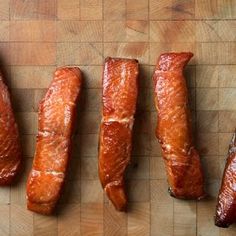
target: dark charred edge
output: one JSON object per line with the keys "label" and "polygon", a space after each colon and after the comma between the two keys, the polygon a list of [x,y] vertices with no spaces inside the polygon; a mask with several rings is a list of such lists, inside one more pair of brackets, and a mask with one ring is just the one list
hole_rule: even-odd
{"label": "dark charred edge", "polygon": [[97,146],[98,156],[99,158],[100,149],[101,139],[100,141],[101,131],[101,126],[103,123],[102,121],[99,128],[98,137],[99,135]]}
{"label": "dark charred edge", "polygon": [[100,151],[101,147],[100,149],[101,139],[101,134],[102,130],[101,132],[101,127],[103,123],[102,120],[99,127],[98,140],[97,152],[98,150],[97,158],[97,162],[98,160],[97,165],[97,170],[99,181],[104,192],[105,193],[104,189],[105,187],[105,185],[104,187],[101,179],[100,176]]}
{"label": "dark charred edge", "polygon": [[227,228],[232,224],[227,222],[226,222],[220,219],[218,218],[220,217],[215,216],[215,226],[222,228]]}
{"label": "dark charred edge", "polygon": [[168,194],[169,192],[170,196],[176,198],[176,197],[172,190],[171,191],[171,187],[168,188]]}
{"label": "dark charred edge", "polygon": [[8,71],[9,66],[5,60],[4,59],[2,55],[0,53],[0,80],[2,80],[7,87],[9,92],[10,89],[11,91],[10,87],[11,89],[10,83],[12,75],[11,75],[10,71]]}
{"label": "dark charred edge", "polygon": [[170,188],[169,186],[168,191],[171,197],[176,198],[174,199],[187,200],[195,200],[199,201],[203,199],[207,196],[205,193],[201,196],[197,197],[180,196],[176,196],[174,193],[171,189],[171,186]]}
{"label": "dark charred edge", "polygon": [[127,204],[121,208],[116,208],[117,211],[123,212],[127,213],[128,212],[128,208]]}
{"label": "dark charred edge", "polygon": [[140,63],[139,62],[137,59],[133,58],[129,58],[115,57],[106,57],[105,60],[105,62],[107,62],[111,60],[116,61],[124,60],[127,61],[135,61],[136,63]]}
{"label": "dark charred edge", "polygon": [[235,130],[230,143],[228,153],[229,155],[236,152],[236,130]]}
{"label": "dark charred edge", "polygon": [[[231,139],[228,151],[228,157],[226,159],[226,164],[223,175],[221,185],[222,188],[224,182],[224,178],[226,170],[227,163],[232,154],[235,154],[236,152],[236,128]],[[225,220],[221,219],[220,215],[216,214],[215,217],[215,225],[222,228],[227,228],[234,222],[228,222]],[[220,187],[219,194],[220,196],[221,189]],[[217,202],[219,202],[219,195],[218,198]],[[218,206],[218,204],[216,208],[217,210]]]}

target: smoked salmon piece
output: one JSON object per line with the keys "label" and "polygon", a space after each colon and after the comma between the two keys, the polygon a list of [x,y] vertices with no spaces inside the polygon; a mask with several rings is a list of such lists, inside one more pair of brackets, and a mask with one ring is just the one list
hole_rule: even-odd
{"label": "smoked salmon piece", "polygon": [[0,185],[10,185],[14,181],[15,177],[20,170],[21,158],[21,154],[22,154],[20,145],[18,128],[16,123],[11,105],[10,96],[7,86],[4,83],[2,74],[0,74]]}
{"label": "smoked salmon piece", "polygon": [[153,77],[155,89],[155,103],[158,113],[156,136],[161,146],[167,174],[170,194],[174,197],[184,199],[200,199],[204,197],[203,176],[199,155],[193,144],[193,138],[191,124],[190,110],[188,106],[188,93],[185,79],[183,75],[183,69],[194,54],[187,52],[183,52],[181,53],[167,53],[161,54],[158,60]]}
{"label": "smoked salmon piece", "polygon": [[138,90],[137,77],[138,79],[138,61],[133,59],[110,58],[106,58],[104,67],[103,82],[103,91],[102,98],[103,106],[102,119],[100,129],[99,160],[99,175],[101,183],[107,195],[117,210],[123,211],[126,210],[127,204],[127,197],[125,191],[124,174],[126,168],[130,161],[132,141],[132,130],[136,105]]}
{"label": "smoked salmon piece", "polygon": [[43,214],[51,214],[60,196],[64,181],[70,155],[72,133],[75,120],[77,100],[80,94],[81,86],[81,73],[79,69],[75,67],[63,67],[65,68],[60,68],[55,71],[54,78],[45,96],[41,101],[39,105],[39,118],[38,131],[35,154],[32,169],[27,182],[27,206],[29,210]]}
{"label": "smoked salmon piece", "polygon": [[224,227],[225,228],[232,224],[236,222],[236,204],[235,206],[236,200],[236,133],[234,133],[229,147],[228,156],[224,172],[220,190],[219,193],[217,205],[216,209],[215,224],[216,225],[220,227]]}

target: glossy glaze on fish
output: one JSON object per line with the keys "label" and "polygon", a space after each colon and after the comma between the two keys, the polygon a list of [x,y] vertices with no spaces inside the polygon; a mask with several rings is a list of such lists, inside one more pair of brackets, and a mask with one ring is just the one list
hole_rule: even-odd
{"label": "glossy glaze on fish", "polygon": [[81,73],[79,69],[74,67],[63,67],[65,68],[60,68],[55,71],[54,78],[45,96],[39,104],[39,119],[37,141],[35,154],[32,169],[27,182],[27,205],[28,209],[42,214],[51,214],[60,196],[60,194],[64,181],[70,155],[71,143],[71,139],[75,118],[77,100],[79,96],[81,88]]}
{"label": "glossy glaze on fish", "polygon": [[137,85],[138,69],[138,61],[130,59],[108,58],[105,61],[103,79],[103,92],[102,97],[103,107],[102,120],[100,128],[99,160],[99,175],[101,183],[107,195],[117,210],[124,211],[127,206],[127,197],[125,192],[124,173],[126,168],[130,161],[132,136],[132,130],[134,119],[138,89]]}
{"label": "glossy glaze on fish", "polygon": [[215,224],[216,225],[220,227],[224,227],[225,228],[232,224],[236,222],[236,133],[234,133],[233,137],[230,144],[229,149],[228,156],[223,176],[220,190],[216,209]]}
{"label": "glossy glaze on fish", "polygon": [[158,113],[158,120],[157,124],[156,135],[162,148],[162,153],[165,163],[169,186],[169,190],[171,195],[177,198],[188,199],[200,199],[204,196],[203,175],[199,155],[193,143],[191,124],[190,110],[188,106],[188,93],[185,79],[183,75],[183,69],[193,55],[192,53],[164,53],[159,57],[153,77],[155,89],[155,103]]}
{"label": "glossy glaze on fish", "polygon": [[10,185],[14,181],[15,177],[20,170],[21,158],[21,149],[19,139],[19,135],[18,128],[16,123],[11,105],[10,96],[7,86],[4,84],[2,75],[0,73],[0,185]]}

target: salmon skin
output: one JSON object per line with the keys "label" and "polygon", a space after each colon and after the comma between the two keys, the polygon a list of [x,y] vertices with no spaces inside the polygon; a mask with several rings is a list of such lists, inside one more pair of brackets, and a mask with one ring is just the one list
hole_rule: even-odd
{"label": "salmon skin", "polygon": [[188,106],[188,95],[186,83],[183,74],[183,70],[185,66],[194,54],[187,52],[183,52],[181,53],[167,53],[161,54],[158,60],[153,77],[155,90],[155,103],[158,113],[158,119],[156,131],[156,136],[161,146],[167,174],[169,186],[169,191],[171,196],[182,199],[200,199],[204,197],[203,176],[199,155],[194,146],[191,127],[191,123],[190,110]]}
{"label": "salmon skin", "polygon": [[102,121],[100,127],[99,161],[99,175],[101,183],[107,195],[117,210],[121,211],[125,211],[127,207],[127,198],[125,190],[124,176],[125,170],[130,161],[132,141],[132,130],[136,105],[138,89],[137,81],[138,73],[138,61],[133,59],[110,58],[106,58],[104,67],[103,82],[103,89],[102,100],[103,104]]}
{"label": "salmon skin", "polygon": [[235,208],[236,200],[236,147],[236,133],[234,133],[229,147],[228,156],[224,172],[220,190],[219,193],[216,209],[215,221],[215,225],[221,227],[226,228],[230,226],[231,224],[236,222],[236,206]]}
{"label": "salmon skin", "polygon": [[14,115],[11,104],[10,97],[7,86],[4,83],[2,74],[0,74],[0,132],[0,185],[8,185],[12,184],[16,176],[20,169],[22,156],[21,148],[19,138],[19,133],[17,125],[15,120]]}
{"label": "salmon skin", "polygon": [[79,69],[75,67],[63,67],[65,68],[60,68],[55,71],[54,78],[45,96],[41,101],[39,105],[39,118],[38,131],[35,154],[32,169],[27,182],[27,206],[29,210],[39,213],[48,215],[52,213],[59,198],[64,181],[69,159],[71,146],[71,139],[76,113],[76,105],[81,89],[81,73]]}

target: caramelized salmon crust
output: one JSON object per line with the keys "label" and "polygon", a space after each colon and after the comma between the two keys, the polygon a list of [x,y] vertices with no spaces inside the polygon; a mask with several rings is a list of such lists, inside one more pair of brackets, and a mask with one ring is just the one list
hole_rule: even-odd
{"label": "caramelized salmon crust", "polygon": [[188,106],[188,93],[186,83],[183,74],[183,69],[193,55],[192,53],[164,53],[158,59],[153,78],[155,90],[155,103],[158,114],[158,120],[157,124],[156,135],[161,145],[162,153],[165,163],[169,186],[169,190],[171,195],[177,198],[190,199],[200,199],[204,197],[203,176],[199,155],[193,144],[190,110]]}
{"label": "caramelized salmon crust", "polygon": [[60,68],[55,71],[54,78],[45,96],[39,104],[39,119],[38,126],[39,128],[37,137],[36,148],[32,169],[27,182],[27,203],[28,209],[43,214],[51,214],[53,211],[60,195],[64,181],[69,159],[71,146],[71,139],[76,112],[76,108],[77,100],[79,96],[81,88],[81,73],[79,69],[74,67],[63,67],[65,68]]}
{"label": "caramelized salmon crust", "polygon": [[216,209],[215,221],[215,225],[221,227],[225,228],[230,226],[231,224],[236,222],[236,187],[235,189],[236,183],[236,133],[234,133],[229,148],[228,157],[226,163],[222,180],[221,187],[219,192],[217,204]]}
{"label": "caramelized salmon crust", "polygon": [[12,184],[20,170],[22,155],[22,153],[20,145],[18,128],[15,120],[14,115],[11,104],[10,97],[7,86],[4,84],[2,75],[0,72],[0,117],[1,115],[0,124],[0,185],[8,185]]}
{"label": "caramelized salmon crust", "polygon": [[137,85],[138,69],[138,61],[132,59],[108,58],[105,61],[103,79],[103,90],[102,101],[103,105],[102,120],[100,128],[99,160],[99,175],[101,183],[107,195],[117,210],[124,211],[127,206],[127,197],[125,191],[124,175],[126,167],[130,161],[131,149],[132,130],[134,119],[134,115],[136,108],[136,104],[138,89]]}

